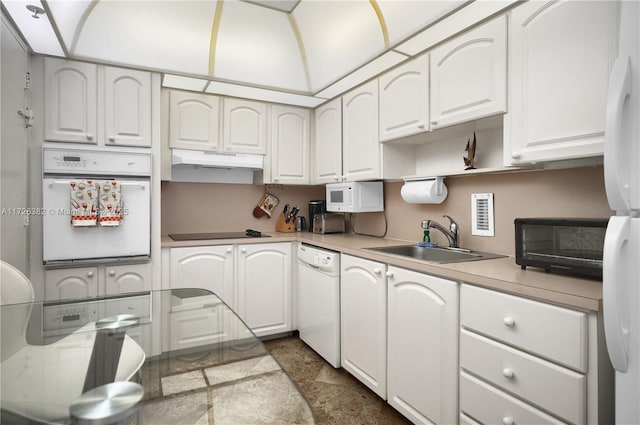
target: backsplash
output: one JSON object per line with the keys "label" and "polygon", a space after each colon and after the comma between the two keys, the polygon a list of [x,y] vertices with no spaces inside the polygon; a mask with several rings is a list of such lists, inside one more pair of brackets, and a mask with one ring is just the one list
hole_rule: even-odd
{"label": "backsplash", "polygon": [[[526,217],[568,217],[607,218],[612,215],[606,199],[602,166],[557,170],[549,170],[486,175],[476,175],[445,178],[449,197],[440,205],[412,204],[405,203],[399,195],[403,182],[385,183],[385,212],[388,222],[387,238],[421,241],[422,237],[421,220],[432,219],[447,227],[449,221],[441,215],[447,214],[456,220],[460,228],[460,247],[515,256],[515,238],[514,219]],[[471,236],[471,197],[473,193],[494,193],[495,237]],[[384,219],[382,213],[358,214],[352,219],[356,232],[380,234],[384,231]],[[446,238],[438,231],[432,228],[431,240],[447,246]]]}
{"label": "backsplash", "polygon": [[[608,218],[612,213],[606,200],[602,166],[582,168],[449,177],[444,179],[449,191],[447,199],[440,205],[408,204],[401,199],[400,192],[403,182],[386,182],[384,186],[385,194],[385,212],[353,214],[347,222],[352,224],[356,232],[377,235],[385,233],[385,216],[387,217],[387,238],[418,241],[422,239],[421,219],[432,219],[444,225],[449,224],[443,213],[452,216],[460,225],[460,246],[477,250],[514,255],[514,219],[520,217],[571,217]],[[324,186],[275,186],[267,189],[281,200],[272,219],[253,217],[252,211],[264,193],[266,187],[258,185],[180,183],[162,182],[162,233],[237,231],[252,228],[262,231],[274,231],[277,217],[286,202],[301,207],[301,215],[307,216],[307,202],[312,199],[324,199]],[[471,193],[494,193],[495,237],[471,236]],[[446,239],[436,230],[431,230],[432,241],[446,245]]]}
{"label": "backsplash", "polygon": [[265,192],[265,186],[260,185],[162,182],[161,234],[176,233],[242,231],[249,228],[261,231],[274,231],[277,219],[285,204],[296,205],[300,208],[300,215],[306,217],[308,213],[308,200],[325,198],[325,186],[269,186],[266,191],[278,197],[280,202],[276,207],[271,218],[263,217],[258,219],[253,216],[253,210],[261,199]]}

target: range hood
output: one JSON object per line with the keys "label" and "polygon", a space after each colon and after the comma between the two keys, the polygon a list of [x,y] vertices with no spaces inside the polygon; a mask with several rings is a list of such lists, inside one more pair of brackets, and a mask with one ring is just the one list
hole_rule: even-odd
{"label": "range hood", "polygon": [[263,165],[264,157],[261,155],[211,152],[205,151],[198,151],[178,149],[172,149],[172,165],[188,165],[212,168],[235,169],[239,168],[244,169],[248,169],[254,171],[263,169]]}
{"label": "range hood", "polygon": [[[264,160],[263,155],[225,153],[172,149],[171,160],[171,181],[182,182],[217,183],[252,184],[262,180],[261,172],[263,168]],[[255,172],[260,175],[256,180]]]}

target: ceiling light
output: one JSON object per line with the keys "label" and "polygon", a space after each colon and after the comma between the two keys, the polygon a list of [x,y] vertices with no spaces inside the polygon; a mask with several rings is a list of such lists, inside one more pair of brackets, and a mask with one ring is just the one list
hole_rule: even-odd
{"label": "ceiling light", "polygon": [[45,13],[45,11],[43,8],[33,5],[27,5],[26,7],[29,11],[33,13],[32,17],[36,19],[39,19],[39,15]]}

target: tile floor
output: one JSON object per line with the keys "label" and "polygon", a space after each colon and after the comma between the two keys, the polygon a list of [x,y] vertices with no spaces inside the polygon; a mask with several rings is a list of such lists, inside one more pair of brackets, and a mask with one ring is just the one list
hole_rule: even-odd
{"label": "tile floor", "polygon": [[206,349],[193,353],[174,353],[148,360],[142,370],[142,379],[145,389],[145,395],[139,414],[140,423],[154,425],[251,425],[255,424],[310,425],[314,423],[312,412],[307,402],[279,365],[258,341],[247,345],[235,344]]}
{"label": "tile floor", "polygon": [[[403,425],[411,423],[343,369],[335,369],[296,336],[292,336],[258,343],[232,345],[190,353],[173,354],[148,361],[142,369],[142,378],[145,388],[145,397],[141,409],[141,423],[156,425],[254,425],[261,424],[302,425],[313,424],[313,414],[318,425]],[[311,408],[291,383],[289,376],[307,398]]]}
{"label": "tile floor", "polygon": [[263,342],[266,347],[304,393],[310,402],[315,414],[318,425],[390,425],[395,424],[402,425],[411,423],[394,409],[348,373],[342,369],[335,369],[297,337],[287,337]]}

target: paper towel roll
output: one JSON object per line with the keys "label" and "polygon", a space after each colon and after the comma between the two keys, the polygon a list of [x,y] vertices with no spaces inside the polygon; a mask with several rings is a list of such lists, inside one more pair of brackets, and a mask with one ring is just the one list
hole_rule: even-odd
{"label": "paper towel roll", "polygon": [[401,189],[401,195],[404,201],[408,203],[433,204],[440,204],[446,199],[448,192],[446,187],[443,182],[442,178],[433,178],[435,179],[406,181],[405,182]]}

